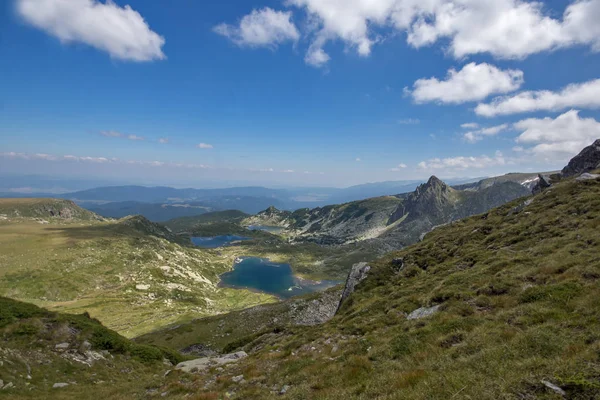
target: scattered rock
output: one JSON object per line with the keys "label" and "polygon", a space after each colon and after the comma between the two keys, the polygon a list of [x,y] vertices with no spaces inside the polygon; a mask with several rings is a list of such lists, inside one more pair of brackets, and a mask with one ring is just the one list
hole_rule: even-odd
{"label": "scattered rock", "polygon": [[56,344],[55,349],[61,350],[65,350],[69,348],[70,346],[70,344],[65,342],[65,343]]}
{"label": "scattered rock", "polygon": [[3,380],[0,379],[0,389],[3,388],[4,384]]}
{"label": "scattered rock", "polygon": [[541,383],[551,390],[558,394],[562,396],[566,396],[567,393],[562,389],[558,386],[548,381],[544,380],[542,380]]}
{"label": "scattered rock", "polygon": [[425,318],[430,316],[438,312],[439,311],[440,305],[435,305],[437,306],[429,307],[423,307],[413,311],[407,317],[408,320],[415,320]]}
{"label": "scattered rock", "polygon": [[8,383],[4,386],[1,388],[4,390],[10,389],[14,387],[14,384],[11,382]]}
{"label": "scattered rock", "polygon": [[69,386],[69,384],[67,383],[56,383],[53,385],[53,389],[62,388]]}
{"label": "scattered rock", "polygon": [[138,284],[135,286],[136,290],[144,291],[150,289],[150,285],[144,284]]}
{"label": "scattered rock", "polygon": [[239,383],[244,380],[244,376],[243,375],[239,375],[239,376],[232,377],[232,381],[236,383]]}
{"label": "scattered rock", "polygon": [[343,293],[336,312],[340,309],[344,302],[355,290],[356,285],[365,279],[367,275],[371,268],[367,263],[363,262],[353,265],[353,266],[348,276]]}
{"label": "scattered rock", "polygon": [[85,351],[91,350],[92,347],[91,342],[90,344],[87,340],[83,342],[81,346],[82,350]]}
{"label": "scattered rock", "polygon": [[175,369],[190,373],[201,371],[208,369],[209,367],[223,365],[234,363],[246,357],[247,357],[247,353],[242,351],[234,353],[225,355],[218,357],[206,357],[188,361],[183,362],[174,367]]}

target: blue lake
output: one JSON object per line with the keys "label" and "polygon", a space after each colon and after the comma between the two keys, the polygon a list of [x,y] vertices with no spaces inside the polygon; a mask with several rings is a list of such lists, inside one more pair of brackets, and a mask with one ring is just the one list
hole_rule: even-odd
{"label": "blue lake", "polygon": [[281,298],[287,298],[317,291],[324,290],[337,284],[338,282],[330,281],[312,282],[295,278],[290,265],[271,262],[267,259],[252,257],[244,257],[237,259],[233,270],[221,275],[221,286],[254,290],[272,294]]}
{"label": "blue lake", "polygon": [[192,237],[191,240],[194,245],[199,247],[206,248],[216,248],[230,245],[235,242],[246,240],[250,240],[250,238],[243,237],[234,235],[221,235],[223,236],[207,237]]}
{"label": "blue lake", "polygon": [[251,226],[247,226],[248,230],[257,231],[263,231],[275,234],[278,234],[284,231],[284,228],[276,226],[258,225],[249,225]]}

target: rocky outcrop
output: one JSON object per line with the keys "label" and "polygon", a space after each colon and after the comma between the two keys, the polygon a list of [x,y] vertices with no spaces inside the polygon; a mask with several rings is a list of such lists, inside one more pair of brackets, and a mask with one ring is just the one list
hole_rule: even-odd
{"label": "rocky outcrop", "polygon": [[551,187],[552,183],[550,177],[548,176],[542,175],[540,174],[537,181],[536,185],[532,188],[532,193],[535,194],[539,193],[548,188]]}
{"label": "rocky outcrop", "polygon": [[183,362],[175,366],[175,369],[183,371],[183,372],[192,373],[204,371],[211,367],[216,367],[228,364],[237,362],[242,359],[248,356],[246,352],[240,351],[241,352],[232,353],[217,357],[206,357]]}
{"label": "rocky outcrop", "polygon": [[583,173],[592,171],[600,167],[600,139],[595,141],[592,145],[587,147],[571,160],[567,166],[562,170],[561,175],[564,177],[571,177],[579,175]]}
{"label": "rocky outcrop", "polygon": [[338,308],[340,302],[341,290],[331,289],[319,295],[316,299],[306,301],[305,299],[290,302],[289,314],[290,322],[295,325],[299,325],[310,326],[322,324],[330,320],[335,314]]}
{"label": "rocky outcrop", "polygon": [[356,286],[365,279],[366,279],[367,275],[371,268],[367,263],[364,262],[353,265],[351,270],[346,281],[345,287],[336,312],[339,311],[345,301],[355,290]]}

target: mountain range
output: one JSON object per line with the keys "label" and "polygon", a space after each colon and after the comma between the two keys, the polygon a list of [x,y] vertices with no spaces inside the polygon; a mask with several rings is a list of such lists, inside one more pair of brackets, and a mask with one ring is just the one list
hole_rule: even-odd
{"label": "mountain range", "polygon": [[[0,395],[9,398],[102,398],[295,399],[299,398],[414,399],[600,399],[600,305],[596,298],[600,288],[598,224],[600,216],[600,141],[587,148],[561,172],[546,176],[490,180],[455,188],[433,177],[410,193],[293,212],[270,208],[252,217],[235,210],[170,221],[166,227],[136,215],[117,220],[103,218],[65,199],[0,199],[0,296],[0,361]],[[239,254],[264,255],[267,250],[275,257],[292,257],[306,268],[320,269],[330,258],[356,256],[357,263],[346,269],[346,282],[328,290],[280,302],[264,293],[219,287],[219,274],[230,270]],[[249,242],[213,250],[192,247],[188,237],[197,229],[219,228],[219,224],[241,225],[261,221],[278,224],[285,229],[281,236],[248,230]],[[397,248],[376,259],[355,250],[397,241]],[[336,244],[318,245],[313,242],[317,238],[334,237]],[[387,230],[370,240],[366,234],[382,227]],[[416,242],[404,248],[399,237]],[[516,198],[494,209],[492,205]],[[349,220],[358,226],[353,232]]]}

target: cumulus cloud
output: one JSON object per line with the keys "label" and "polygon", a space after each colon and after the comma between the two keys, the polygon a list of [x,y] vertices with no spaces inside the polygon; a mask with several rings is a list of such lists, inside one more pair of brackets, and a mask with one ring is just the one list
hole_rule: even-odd
{"label": "cumulus cloud", "polygon": [[460,70],[450,69],[445,80],[439,80],[435,77],[427,79],[419,79],[414,83],[412,91],[407,90],[417,103],[436,102],[455,104],[481,100],[493,94],[510,92],[519,89],[524,82],[522,70],[501,70],[494,66],[484,63],[480,64],[469,63]]}
{"label": "cumulus cloud", "polygon": [[471,143],[475,143],[481,140],[486,137],[494,136],[503,131],[509,129],[509,124],[504,124],[500,125],[467,132],[462,136],[467,142]]}
{"label": "cumulus cloud", "polygon": [[477,123],[465,123],[461,125],[461,128],[468,129],[475,129],[479,128],[479,124]]}
{"label": "cumulus cloud", "polygon": [[493,167],[506,165],[507,161],[501,152],[497,151],[494,157],[490,157],[486,155],[475,157],[469,157],[461,156],[441,159],[437,158],[431,159],[427,161],[423,161],[418,164],[418,168],[424,170],[452,170],[461,171],[469,169],[483,169]]}
{"label": "cumulus cloud", "polygon": [[200,149],[213,149],[213,145],[205,143],[199,143],[196,147]]}
{"label": "cumulus cloud", "polygon": [[164,59],[165,55],[162,50],[165,41],[163,37],[151,30],[149,26],[142,16],[128,5],[121,7],[112,1],[101,2],[96,0],[17,0],[16,9],[19,15],[28,23],[59,39],[62,43],[82,43],[108,53],[112,58],[139,62]]}
{"label": "cumulus cloud", "polygon": [[596,79],[591,81],[569,85],[557,92],[545,90],[537,91],[524,91],[513,96],[501,97],[495,99],[488,104],[480,104],[475,108],[475,112],[479,115],[489,117],[537,111],[556,111],[574,107],[581,108],[600,108],[600,79]]}
{"label": "cumulus cloud", "polygon": [[402,163],[400,163],[395,167],[390,169],[389,171],[392,172],[397,172],[408,167],[406,164]]}
{"label": "cumulus cloud", "polygon": [[276,11],[267,7],[260,10],[254,10],[240,20],[239,25],[221,24],[216,26],[213,30],[217,33],[230,39],[239,46],[260,47],[277,47],[278,45],[287,41],[297,41],[300,36],[299,31],[291,20],[292,14],[291,12]]}
{"label": "cumulus cloud", "polygon": [[515,129],[522,131],[516,140],[519,145],[528,147],[524,149],[542,159],[556,162],[566,160],[579,153],[584,147],[588,146],[600,137],[600,123],[592,118],[581,118],[578,110],[571,110],[555,118],[545,118],[541,119],[535,118],[525,119],[514,124]]}
{"label": "cumulus cloud", "polygon": [[169,142],[169,138],[159,138],[158,142],[162,144],[168,144]]}
{"label": "cumulus cloud", "polygon": [[551,10],[545,9],[543,2],[516,0],[288,0],[287,4],[304,11],[308,16],[309,33],[312,37],[312,43],[305,58],[306,62],[312,65],[322,66],[330,59],[324,48],[328,41],[340,40],[362,56],[369,56],[374,45],[381,41],[384,35],[407,32],[407,43],[416,48],[432,45],[441,41],[448,42],[448,53],[458,59],[474,54],[488,53],[498,58],[519,59],[537,53],[577,45],[588,45],[595,51],[600,51],[600,0],[578,0],[569,5],[561,18],[553,18]]}

